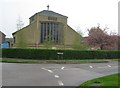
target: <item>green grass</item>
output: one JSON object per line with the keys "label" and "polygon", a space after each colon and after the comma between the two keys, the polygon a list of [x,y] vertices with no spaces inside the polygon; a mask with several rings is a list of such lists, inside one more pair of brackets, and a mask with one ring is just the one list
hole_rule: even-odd
{"label": "green grass", "polygon": [[118,78],[120,75],[120,74],[114,74],[110,75],[102,77],[95,79],[87,81],[82,84],[77,88],[79,88],[83,86],[89,86],[93,84],[94,83],[100,83],[100,86],[120,86],[119,84],[120,80],[120,77],[118,80]]}
{"label": "green grass", "polygon": [[27,60],[15,59],[1,59],[0,62],[11,63],[37,63],[37,60]]}
{"label": "green grass", "polygon": [[79,64],[80,63],[95,63],[93,62],[98,63],[107,62],[110,60],[38,60],[24,59],[16,59],[8,58],[4,58],[0,60],[0,62],[11,63],[62,63],[64,64],[67,63],[65,64],[69,63],[67,64],[72,63],[78,64],[77,63]]}
{"label": "green grass", "polygon": [[120,59],[114,59],[111,61],[116,61],[120,62]]}

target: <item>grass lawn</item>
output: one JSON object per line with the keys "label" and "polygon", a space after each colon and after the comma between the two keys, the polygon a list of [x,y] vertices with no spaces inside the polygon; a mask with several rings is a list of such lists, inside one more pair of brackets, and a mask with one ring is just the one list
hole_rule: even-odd
{"label": "grass lawn", "polygon": [[65,64],[66,62],[66,64],[73,63],[77,64],[78,62],[78,64],[81,63],[95,63],[93,62],[97,63],[108,62],[111,60],[105,60],[107,59],[102,60],[104,59],[100,60],[93,60],[95,59],[91,60],[38,60],[24,59],[16,59],[8,58],[4,58],[0,60],[0,62],[11,63],[59,63],[63,64],[61,63]]}
{"label": "grass lawn", "polygon": [[[119,82],[120,82],[120,78],[119,77],[120,75],[120,74],[114,74],[110,75],[98,78],[97,79],[89,80],[80,85],[78,88],[81,88],[81,86],[93,86],[93,84],[99,84],[99,86],[120,86]],[[119,78],[119,79],[118,79],[118,78]]]}
{"label": "grass lawn", "polygon": [[0,59],[0,62],[11,63],[37,63],[39,61],[35,60],[29,60],[17,59],[13,59],[9,58],[11,59],[8,58],[6,59]]}
{"label": "grass lawn", "polygon": [[120,59],[114,59],[111,61],[116,61],[120,62]]}

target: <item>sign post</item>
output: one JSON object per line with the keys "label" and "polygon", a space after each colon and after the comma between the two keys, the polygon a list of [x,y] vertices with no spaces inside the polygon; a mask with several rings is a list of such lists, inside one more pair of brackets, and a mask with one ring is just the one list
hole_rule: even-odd
{"label": "sign post", "polygon": [[58,59],[63,59],[63,52],[57,52],[57,55]]}

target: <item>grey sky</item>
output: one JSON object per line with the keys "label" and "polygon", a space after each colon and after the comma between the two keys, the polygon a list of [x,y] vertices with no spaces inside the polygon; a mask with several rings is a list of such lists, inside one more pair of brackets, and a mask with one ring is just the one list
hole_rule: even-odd
{"label": "grey sky", "polygon": [[68,16],[68,25],[69,25],[75,30],[83,32],[84,35],[87,35],[87,29],[97,25],[99,23],[102,28],[105,28],[106,26],[110,29],[107,30],[110,32],[118,32],[118,1],[120,0],[0,0],[0,31],[4,32],[7,36],[8,37],[12,37],[12,33],[16,31],[17,31],[16,24],[17,24],[17,20],[19,16],[21,17],[23,22],[24,22],[24,26],[27,26],[29,23],[29,17],[33,15],[38,12],[43,11],[41,10],[45,10],[48,8],[46,7],[49,3],[50,7],[50,10],[54,11],[63,15]]}

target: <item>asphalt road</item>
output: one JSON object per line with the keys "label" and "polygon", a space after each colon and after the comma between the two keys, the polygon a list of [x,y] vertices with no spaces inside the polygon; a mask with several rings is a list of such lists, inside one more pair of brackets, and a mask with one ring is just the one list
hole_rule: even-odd
{"label": "asphalt road", "polygon": [[118,73],[118,63],[116,62],[110,62],[108,63],[96,63],[78,64],[26,64],[8,63],[2,63],[2,86],[77,86],[82,83],[86,81],[91,79],[100,77],[111,74],[116,73]]}

